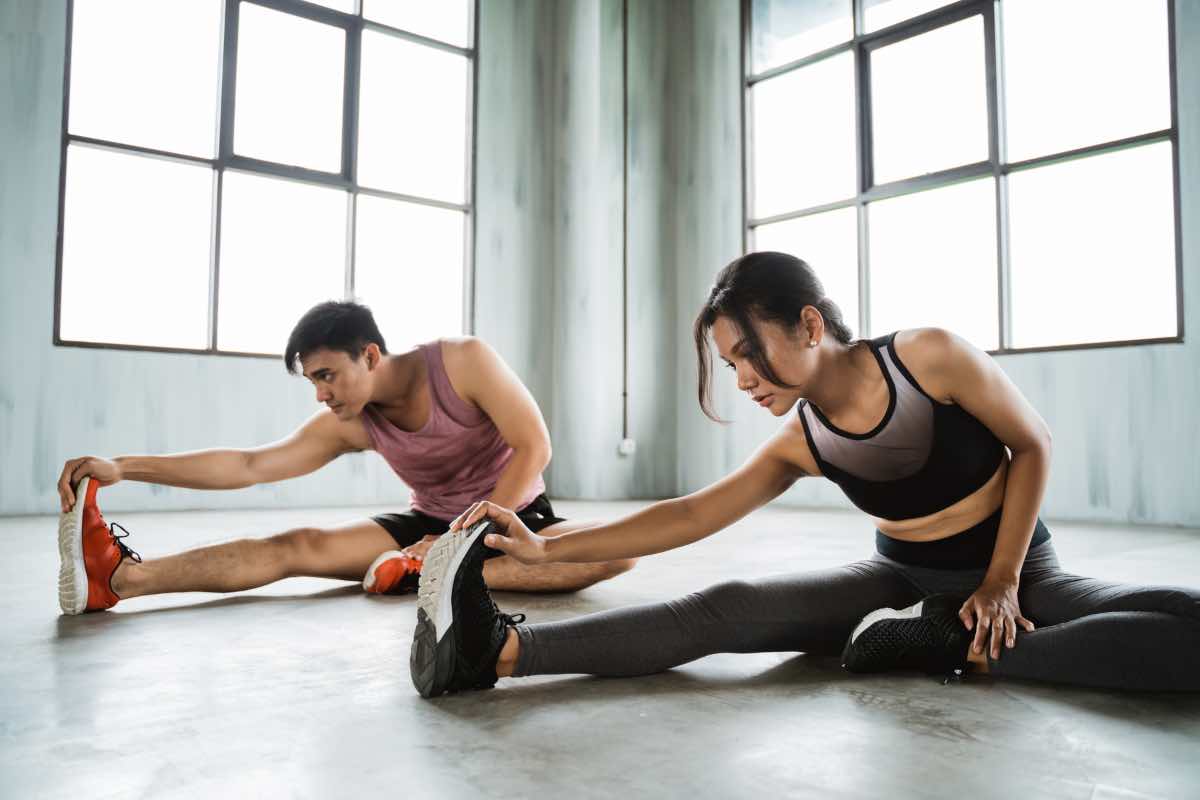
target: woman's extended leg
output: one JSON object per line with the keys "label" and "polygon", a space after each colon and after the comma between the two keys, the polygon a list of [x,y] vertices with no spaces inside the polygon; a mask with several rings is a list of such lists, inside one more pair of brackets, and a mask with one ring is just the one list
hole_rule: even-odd
{"label": "woman's extended leg", "polygon": [[862,561],[835,568],[749,581],[727,581],[672,601],[611,610],[565,621],[515,626],[518,653],[512,675],[580,673],[608,676],[629,676],[656,673],[713,653],[799,651],[825,655],[839,653],[854,625],[868,612],[881,606],[904,607],[919,599],[921,592],[893,569],[874,561]]}

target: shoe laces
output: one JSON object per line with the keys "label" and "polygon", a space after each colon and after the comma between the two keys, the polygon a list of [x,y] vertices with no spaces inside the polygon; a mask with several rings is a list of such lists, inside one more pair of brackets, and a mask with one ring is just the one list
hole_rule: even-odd
{"label": "shoe laces", "polygon": [[[143,559],[138,553],[125,544],[122,540],[129,536],[128,530],[118,523],[113,522],[109,526],[109,532],[122,554],[123,558],[127,557],[140,564]],[[118,529],[123,532],[119,536],[115,531]]]}

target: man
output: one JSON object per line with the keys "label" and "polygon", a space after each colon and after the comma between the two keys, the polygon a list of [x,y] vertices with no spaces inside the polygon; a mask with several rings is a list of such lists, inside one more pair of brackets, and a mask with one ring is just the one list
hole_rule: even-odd
{"label": "man", "polygon": [[[547,429],[535,400],[498,355],[482,341],[472,337],[438,340],[402,354],[390,354],[369,309],[351,302],[323,302],[305,313],[292,332],[283,358],[290,374],[299,370],[316,388],[316,400],[326,406],[282,441],[247,450],[219,449],[161,456],[83,457],[66,461],[58,485],[63,513],[60,522],[60,604],[67,615],[108,608],[120,600],[144,595],[189,591],[235,592],[297,575],[362,581],[367,591],[395,593],[414,590],[421,557],[455,517],[480,498],[519,510],[528,527],[554,537],[589,525],[558,519],[545,496],[541,473],[552,455]],[[238,540],[144,562],[102,518],[96,501],[97,487],[133,480],[198,489],[235,489],[309,474],[344,453],[375,449],[413,490],[410,510],[326,528],[299,528],[262,539]],[[492,589],[547,592],[574,591],[630,569],[634,560],[530,567],[506,557],[489,561],[484,574]]]}

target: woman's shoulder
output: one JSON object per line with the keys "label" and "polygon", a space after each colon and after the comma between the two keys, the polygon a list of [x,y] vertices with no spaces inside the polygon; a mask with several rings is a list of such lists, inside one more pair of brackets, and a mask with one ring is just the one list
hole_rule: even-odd
{"label": "woman's shoulder", "polygon": [[951,385],[956,365],[965,357],[969,357],[974,348],[963,339],[947,329],[935,327],[925,327],[900,330],[896,332],[892,341],[892,349],[896,358],[928,395],[944,403],[950,402],[953,394]]}

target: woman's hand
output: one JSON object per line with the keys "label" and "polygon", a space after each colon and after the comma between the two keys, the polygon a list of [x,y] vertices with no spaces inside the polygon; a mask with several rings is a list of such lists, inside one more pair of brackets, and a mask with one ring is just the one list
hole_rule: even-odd
{"label": "woman's hand", "polygon": [[468,528],[482,520],[491,520],[494,524],[493,530],[484,537],[484,544],[499,550],[525,564],[537,564],[547,562],[546,539],[531,532],[513,511],[486,501],[476,503],[451,523],[450,532]]}
{"label": "woman's hand", "polygon": [[61,508],[64,513],[69,512],[76,502],[75,488],[84,477],[91,477],[98,481],[101,486],[107,486],[122,480],[122,472],[118,463],[102,458],[89,456],[69,460],[65,463],[57,486],[60,497]]}
{"label": "woman's hand", "polygon": [[990,655],[992,659],[999,659],[1002,641],[1009,649],[1014,648],[1018,624],[1028,632],[1034,630],[1034,624],[1022,615],[1018,604],[1017,583],[985,580],[960,609],[959,616],[967,629],[975,632],[971,650],[976,653],[982,653],[990,638]]}

